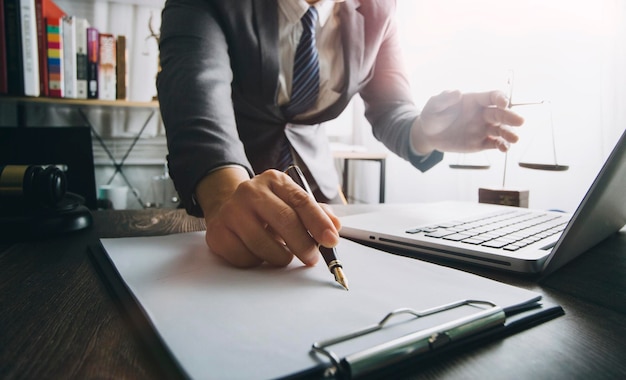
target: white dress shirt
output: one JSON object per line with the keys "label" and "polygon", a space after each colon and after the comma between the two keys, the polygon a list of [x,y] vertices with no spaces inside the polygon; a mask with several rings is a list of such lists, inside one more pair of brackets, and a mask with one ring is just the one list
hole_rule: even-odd
{"label": "white dress shirt", "polygon": [[[320,68],[320,84],[319,95],[316,105],[300,116],[303,117],[312,114],[333,104],[340,95],[338,91],[344,83],[343,51],[340,30],[339,18],[336,13],[338,9],[335,1],[327,0],[321,0],[314,5],[318,12],[318,23],[316,29],[316,45],[318,49]],[[305,0],[278,0],[279,40],[280,68],[278,80],[278,104],[283,105],[289,102],[291,92],[294,58],[296,49],[303,29],[300,21],[310,6]]]}

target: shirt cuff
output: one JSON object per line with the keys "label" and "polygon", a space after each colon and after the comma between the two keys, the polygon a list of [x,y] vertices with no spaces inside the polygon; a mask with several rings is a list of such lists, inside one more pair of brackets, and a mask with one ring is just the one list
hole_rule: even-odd
{"label": "shirt cuff", "polygon": [[411,147],[409,151],[409,162],[415,167],[421,171],[424,172],[430,169],[442,160],[444,155],[441,151],[434,150],[427,155],[420,155],[415,152]]}

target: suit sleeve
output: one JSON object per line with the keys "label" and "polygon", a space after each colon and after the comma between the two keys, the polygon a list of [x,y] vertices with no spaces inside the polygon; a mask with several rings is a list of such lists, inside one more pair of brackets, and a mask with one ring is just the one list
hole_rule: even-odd
{"label": "suit sleeve", "polygon": [[364,101],[366,109],[365,115],[372,126],[374,136],[393,152],[405,159],[421,171],[426,171],[442,160],[443,153],[436,151],[427,156],[420,156],[415,154],[410,147],[410,129],[415,120],[419,115],[419,111],[413,102],[409,84],[404,68],[402,53],[399,42],[397,25],[395,19],[395,2],[385,1],[376,12],[371,12],[377,20],[365,20],[366,35],[372,35],[371,31],[366,28],[382,27],[380,47],[372,69],[371,78],[359,92]]}
{"label": "suit sleeve", "polygon": [[169,0],[163,9],[160,42],[160,52],[161,70],[156,81],[161,113],[167,137],[169,171],[187,212],[199,217],[203,213],[195,202],[193,193],[198,182],[209,172],[220,166],[236,164],[245,167],[252,176],[251,166],[246,157],[243,146],[238,136],[231,96],[231,84],[233,76],[230,64],[227,39],[220,25],[218,12],[210,2],[201,0]]}

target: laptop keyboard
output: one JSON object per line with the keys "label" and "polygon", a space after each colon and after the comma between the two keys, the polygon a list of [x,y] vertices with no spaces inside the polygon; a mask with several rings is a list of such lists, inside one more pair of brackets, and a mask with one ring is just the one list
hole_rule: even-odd
{"label": "laptop keyboard", "polygon": [[569,218],[564,216],[523,210],[506,210],[506,211],[489,214],[476,219],[455,221],[406,230],[405,232],[411,234],[422,234],[428,237],[460,242],[468,244],[501,249],[508,251],[515,251],[540,240],[562,232],[568,223]]}

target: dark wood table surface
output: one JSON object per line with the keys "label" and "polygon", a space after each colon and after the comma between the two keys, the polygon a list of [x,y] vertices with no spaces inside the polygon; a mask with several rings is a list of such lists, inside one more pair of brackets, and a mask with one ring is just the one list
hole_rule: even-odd
{"label": "dark wood table surface", "polygon": [[[146,210],[94,211],[94,226],[88,230],[39,241],[15,242],[0,240],[0,379],[161,379],[169,376],[160,369],[159,360],[146,345],[100,274],[87,248],[103,237],[143,236],[203,230],[204,221],[186,215],[183,210]],[[542,293],[546,300],[560,304],[566,310],[564,315],[508,337],[405,369],[393,377],[408,379],[453,378],[602,379],[626,379],[626,231],[623,230],[592,249],[567,266],[543,280],[473,268],[463,268],[480,275]],[[336,213],[343,215],[360,211],[359,207],[341,206]]]}

